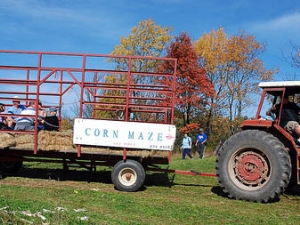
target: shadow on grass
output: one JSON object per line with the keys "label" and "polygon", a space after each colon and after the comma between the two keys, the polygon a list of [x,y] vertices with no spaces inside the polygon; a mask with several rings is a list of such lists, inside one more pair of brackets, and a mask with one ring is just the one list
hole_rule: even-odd
{"label": "shadow on grass", "polygon": [[228,198],[228,195],[227,194],[223,192],[222,188],[219,186],[214,186],[214,188],[213,186],[211,190],[212,192],[213,193],[219,196],[223,197]]}
{"label": "shadow on grass", "polygon": [[214,185],[204,184],[186,183],[178,183],[174,182],[176,175],[177,174],[169,173],[153,173],[151,174],[147,174],[146,180],[145,182],[145,186],[164,186],[168,187],[177,186],[198,187],[211,187]]}
{"label": "shadow on grass", "polygon": [[[276,198],[269,202],[267,203],[273,203],[278,202],[280,201],[280,197],[282,196],[289,199],[299,201],[300,191],[300,185],[296,185],[293,187],[288,189],[281,195],[277,198]],[[211,188],[211,191],[217,195],[222,197],[229,198],[227,194],[223,192],[222,188],[218,186]],[[296,198],[292,197],[294,196],[298,196]]]}
{"label": "shadow on grass", "polygon": [[[91,183],[89,182],[94,182],[106,184],[112,184],[111,177],[111,169],[97,171],[79,170],[74,169],[66,170],[60,169],[38,168],[33,168],[23,167],[18,173],[12,174],[2,174],[2,178],[4,178],[4,180],[6,176],[13,177],[20,177],[38,179],[48,180],[67,181],[77,181]],[[140,191],[143,191],[152,186],[165,187],[179,186],[202,187],[211,187],[211,192],[219,196],[223,197],[228,198],[227,194],[222,191],[221,187],[208,184],[199,184],[184,182],[186,183],[180,183],[174,182],[176,175],[172,173],[158,172],[147,172],[145,182],[143,186]],[[293,198],[293,196],[297,196],[295,199],[299,202],[300,190],[300,185],[297,185],[292,188],[290,188],[283,194],[287,198]]]}
{"label": "shadow on grass", "polygon": [[147,186],[161,186],[172,187],[174,185],[173,180],[174,180],[174,176],[173,174],[163,173],[147,173],[144,185]]}
{"label": "shadow on grass", "polygon": [[[295,186],[288,188],[284,193],[284,194],[289,195],[295,195],[300,196],[300,185],[295,185]],[[298,198],[297,200],[299,200]]]}
{"label": "shadow on grass", "polygon": [[[5,179],[7,177],[16,177],[27,178],[48,180],[67,181],[81,181],[90,183],[91,182],[97,182],[107,184],[112,184],[111,175],[111,169],[104,170],[98,171],[92,171],[76,169],[65,170],[61,169],[39,168],[33,168],[23,167],[16,173],[2,173],[2,179]],[[146,177],[145,181],[144,186],[141,190],[145,190],[147,188],[145,186],[163,186],[170,187],[174,185],[174,181],[175,175],[161,172],[155,173],[146,173]]]}
{"label": "shadow on grass", "polygon": [[[16,177],[27,178],[48,180],[65,181],[77,181],[91,183],[89,182],[94,182],[108,184],[112,184],[111,177],[111,171],[110,169],[98,171],[92,171],[75,169],[65,170],[61,169],[39,168],[35,168],[23,167],[19,172],[15,173],[7,173],[2,174],[2,179],[5,179],[5,177]],[[174,182],[175,177],[176,175],[172,173],[158,172],[147,172],[145,182],[143,186],[140,191],[146,190],[148,186],[149,187],[154,186],[167,187],[171,188],[173,186],[184,186],[207,187],[212,187],[212,185],[203,184],[185,183],[178,183]],[[211,189],[217,188],[216,186]]]}
{"label": "shadow on grass", "polygon": [[[224,193],[221,187],[217,186],[215,188],[214,186],[211,190],[213,193],[221,197],[233,200],[235,199],[229,198],[229,196],[225,193]],[[272,203],[280,201],[279,200],[279,198],[276,198],[271,201],[267,203]],[[243,201],[242,199],[241,201]]]}
{"label": "shadow on grass", "polygon": [[20,177],[38,179],[52,180],[65,181],[76,181],[95,182],[99,182],[109,184],[111,184],[111,171],[107,170],[93,172],[85,170],[69,170],[57,169],[35,168],[29,168],[23,167],[19,172],[15,173],[4,173],[1,178],[10,177]]}

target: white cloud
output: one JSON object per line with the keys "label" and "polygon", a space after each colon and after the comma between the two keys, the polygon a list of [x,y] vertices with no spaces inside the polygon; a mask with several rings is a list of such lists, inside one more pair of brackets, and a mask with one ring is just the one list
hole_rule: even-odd
{"label": "white cloud", "polygon": [[266,33],[271,32],[299,32],[300,30],[300,13],[292,13],[294,14],[290,14],[279,17],[272,20],[257,23],[253,24],[250,26],[250,30],[254,30],[253,31]]}
{"label": "white cloud", "polygon": [[[96,38],[106,38],[118,39],[118,33],[126,28],[126,22],[124,18],[130,19],[130,15],[124,13],[124,17],[120,17],[116,17],[117,9],[109,8],[100,2],[94,2],[91,4],[85,1],[70,1],[66,0],[61,3],[53,3],[46,1],[30,0],[16,1],[0,0],[0,24],[9,26],[5,30],[7,36],[11,35],[15,37],[21,31],[23,34],[33,36],[38,32],[42,32],[46,30],[51,31],[58,31],[71,30],[75,33],[87,34]],[[110,29],[112,27],[115,29]]]}

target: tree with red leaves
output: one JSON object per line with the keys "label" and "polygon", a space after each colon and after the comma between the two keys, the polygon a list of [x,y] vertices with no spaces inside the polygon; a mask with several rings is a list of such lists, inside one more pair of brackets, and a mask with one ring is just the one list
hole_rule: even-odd
{"label": "tree with red leaves", "polygon": [[199,112],[203,109],[203,105],[207,103],[207,96],[211,96],[213,93],[213,85],[209,81],[207,77],[204,69],[200,66],[198,56],[195,50],[191,39],[186,32],[182,32],[178,37],[175,37],[175,41],[171,42],[170,46],[167,49],[167,57],[173,58],[177,58],[177,76],[176,89],[177,95],[176,102],[177,108],[181,115],[183,119],[183,127],[180,132],[187,132],[198,127],[197,124],[191,124],[190,117],[191,112]]}

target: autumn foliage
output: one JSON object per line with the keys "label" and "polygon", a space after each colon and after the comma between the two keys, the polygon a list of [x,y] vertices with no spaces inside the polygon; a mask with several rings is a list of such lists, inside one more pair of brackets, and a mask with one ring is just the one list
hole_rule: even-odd
{"label": "autumn foliage", "polygon": [[219,129],[217,121],[221,117],[227,120],[228,118],[227,134],[231,134],[237,131],[235,123],[243,118],[243,111],[248,107],[253,105],[253,94],[259,91],[257,82],[271,80],[276,70],[268,70],[264,67],[264,63],[260,60],[259,55],[264,52],[265,48],[264,44],[259,43],[253,35],[247,35],[244,31],[240,31],[237,35],[227,36],[223,28],[216,29],[202,36],[194,43],[195,49],[199,57],[201,66],[205,69],[210,81],[214,86],[215,94],[211,99],[211,106],[206,115],[207,129],[213,135],[217,134]]}
{"label": "autumn foliage", "polygon": [[173,58],[177,58],[177,73],[176,92],[177,94],[176,103],[179,114],[180,113],[183,120],[183,132],[187,130],[195,129],[199,127],[199,124],[196,123],[192,124],[190,118],[191,112],[200,112],[203,108],[204,102],[206,102],[207,96],[211,96],[213,93],[213,87],[207,78],[205,70],[200,66],[198,56],[195,50],[192,42],[190,37],[189,37],[186,32],[182,33],[172,42],[167,50],[167,57]]}
{"label": "autumn foliage", "polygon": [[[127,37],[120,37],[120,45],[116,46],[111,53],[116,55],[153,56],[158,57],[177,58],[176,100],[175,123],[181,133],[187,132],[192,133],[200,127],[204,128],[209,137],[209,143],[217,143],[238,130],[239,125],[243,119],[243,112],[247,115],[244,111],[248,107],[253,105],[253,94],[257,90],[257,82],[271,80],[274,73],[276,73],[276,69],[266,69],[263,62],[258,56],[265,51],[265,45],[258,42],[255,36],[246,34],[244,31],[240,31],[237,35],[227,36],[223,28],[206,33],[199,37],[194,43],[185,31],[172,40],[170,34],[171,28],[156,25],[152,19],[140,21],[139,26],[134,27],[131,34]],[[130,64],[135,71],[143,67],[143,71],[154,72],[169,72],[173,66],[167,63],[162,64],[154,63],[150,61],[143,64],[138,60]],[[156,76],[142,82],[153,81],[163,84],[166,87],[173,85],[173,80]],[[119,68],[128,67],[128,62],[115,61]],[[167,102],[158,104],[162,105],[171,103],[171,98],[166,97]],[[134,79],[135,84],[141,82],[139,79]]]}
{"label": "autumn foliage", "polygon": [[162,52],[165,51],[167,45],[171,39],[170,32],[173,29],[170,27],[163,27],[159,25],[156,25],[152,18],[147,20],[143,20],[139,22],[139,25],[132,28],[132,33],[127,37],[120,37],[120,45],[115,46],[111,54],[116,55],[149,56],[153,56],[158,57],[162,56]]}

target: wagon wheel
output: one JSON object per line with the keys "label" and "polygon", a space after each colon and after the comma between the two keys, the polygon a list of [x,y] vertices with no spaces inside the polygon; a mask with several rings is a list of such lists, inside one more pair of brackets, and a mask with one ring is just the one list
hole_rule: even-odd
{"label": "wagon wheel", "polygon": [[145,179],[145,171],[143,167],[139,162],[132,160],[128,160],[124,161],[119,161],[114,167],[111,174],[111,178],[114,185],[117,190],[131,192],[137,191],[143,186]]}

